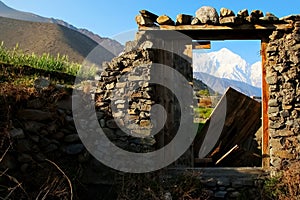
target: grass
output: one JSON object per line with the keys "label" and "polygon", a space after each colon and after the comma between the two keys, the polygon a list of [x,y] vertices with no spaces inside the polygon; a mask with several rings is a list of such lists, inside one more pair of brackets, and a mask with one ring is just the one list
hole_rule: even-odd
{"label": "grass", "polygon": [[29,66],[38,69],[63,73],[84,78],[88,78],[93,76],[96,71],[96,66],[85,67],[85,69],[81,70],[83,66],[80,64],[69,61],[68,56],[59,54],[55,57],[50,55],[49,53],[45,53],[40,56],[35,55],[34,53],[30,54],[25,54],[18,48],[18,44],[11,50],[6,49],[3,42],[1,42],[0,47],[0,60],[2,63],[17,66]]}

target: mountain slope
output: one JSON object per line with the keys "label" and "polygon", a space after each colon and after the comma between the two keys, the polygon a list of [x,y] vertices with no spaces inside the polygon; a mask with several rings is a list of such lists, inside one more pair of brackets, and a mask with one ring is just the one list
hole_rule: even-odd
{"label": "mountain slope", "polygon": [[258,62],[252,65],[251,65],[238,55],[223,47],[221,50],[215,52],[203,53],[193,53],[193,66],[195,72],[202,72],[216,77],[229,79],[243,82],[257,87],[261,87],[261,62]]}
{"label": "mountain slope", "polygon": [[31,13],[19,11],[14,9],[7,6],[2,2],[0,0],[0,16],[7,18],[8,18],[27,21],[34,22],[52,23],[61,25],[79,32],[87,36],[95,41],[103,47],[105,48],[116,56],[117,55],[118,55],[124,50],[124,46],[115,40],[113,40],[109,38],[105,38],[93,33],[92,32],[85,29],[79,29],[68,23],[62,20],[51,18],[47,18],[36,15]]}
{"label": "mountain slope", "polygon": [[[40,55],[44,53],[49,53],[54,56],[58,54],[63,55],[68,55],[70,61],[82,62],[87,55],[92,50],[97,46],[96,42],[84,35],[78,32],[60,25],[50,23],[32,22],[18,20],[0,17],[0,41],[4,41],[5,46],[10,49],[14,48],[17,43],[22,51],[26,53],[33,53]],[[115,56],[105,48],[99,47],[99,52],[101,56],[100,61],[109,61]]]}

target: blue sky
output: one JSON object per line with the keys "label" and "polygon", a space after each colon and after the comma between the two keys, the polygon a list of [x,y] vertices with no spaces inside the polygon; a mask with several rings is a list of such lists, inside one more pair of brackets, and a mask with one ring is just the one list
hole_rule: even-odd
{"label": "blue sky", "polygon": [[[168,1],[146,0],[110,0],[106,1],[102,0],[87,0],[83,1],[65,0],[1,0],[8,6],[22,11],[31,12],[46,17],[51,17],[61,19],[79,28],[86,28],[101,36],[110,37],[114,37],[118,39],[120,35],[124,36],[126,32],[133,33],[138,29],[134,19],[140,9],[146,9],[158,15],[166,14],[175,19],[177,14],[184,13],[194,15],[195,11],[202,6],[206,5],[215,7],[218,11],[223,7],[229,8],[236,13],[240,10],[246,8],[250,11],[256,9],[261,9],[264,13],[269,12],[273,13],[279,17],[286,16],[292,14],[300,14],[300,1],[296,0],[251,0],[247,1],[225,0],[186,0]],[[246,52],[242,53],[242,57],[247,56],[250,63],[254,61],[258,51],[259,51],[259,42],[250,42],[245,49],[254,53],[250,54]],[[233,44],[229,44],[229,48],[235,52],[241,51],[238,48],[239,45],[233,42]],[[217,50],[219,45],[223,46],[225,45],[221,43],[216,45]]]}

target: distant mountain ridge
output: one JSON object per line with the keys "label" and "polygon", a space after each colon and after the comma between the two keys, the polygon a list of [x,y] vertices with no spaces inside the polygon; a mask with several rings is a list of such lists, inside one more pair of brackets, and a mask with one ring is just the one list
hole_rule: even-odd
{"label": "distant mountain ridge", "polygon": [[8,18],[0,17],[0,41],[3,41],[6,48],[10,49],[14,48],[17,43],[19,48],[22,52],[31,54],[32,53],[39,55],[46,53],[48,53],[53,56],[62,55],[67,55],[70,61],[76,62],[80,63],[83,62],[92,50],[97,47],[97,50],[100,56],[97,59],[99,60],[90,60],[91,62],[99,64],[105,61],[109,61],[116,56],[105,48],[98,45],[95,41],[79,32],[58,24],[48,23],[34,22],[19,20]]}
{"label": "distant mountain ridge", "polygon": [[124,49],[124,46],[115,40],[109,38],[105,38],[93,33],[92,32],[85,29],[77,28],[74,26],[64,21],[59,19],[49,18],[43,17],[32,13],[20,11],[17,10],[9,7],[6,5],[1,1],[0,2],[0,16],[7,18],[8,18],[27,21],[34,22],[50,23],[57,24],[64,26],[71,29],[79,32],[87,36],[95,41],[116,56],[120,54]]}
{"label": "distant mountain ridge", "polygon": [[240,81],[237,81],[229,79],[216,77],[202,72],[194,72],[194,78],[195,78],[202,81],[203,82],[209,87],[213,89],[215,91],[221,94],[224,94],[227,88],[230,87],[231,87],[248,96],[256,96],[260,97],[261,95],[261,88],[256,87]]}

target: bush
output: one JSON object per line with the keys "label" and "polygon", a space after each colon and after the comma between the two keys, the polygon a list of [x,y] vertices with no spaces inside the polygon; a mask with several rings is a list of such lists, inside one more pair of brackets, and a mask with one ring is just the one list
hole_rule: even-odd
{"label": "bush", "polygon": [[266,199],[270,199],[289,200],[299,200],[300,198],[300,163],[299,161],[297,162],[293,162],[286,167],[286,169],[282,170],[281,174],[276,177],[269,178],[269,179],[265,181],[264,190],[264,194]]}

